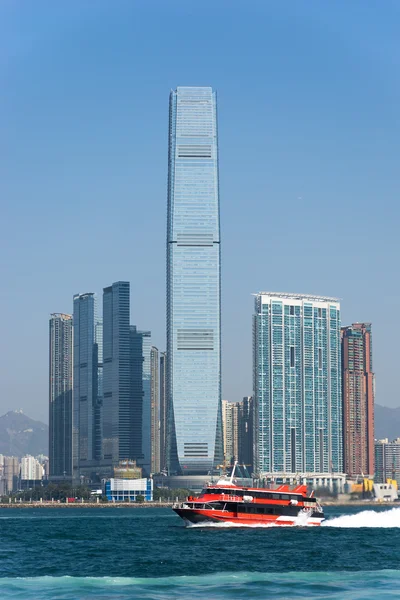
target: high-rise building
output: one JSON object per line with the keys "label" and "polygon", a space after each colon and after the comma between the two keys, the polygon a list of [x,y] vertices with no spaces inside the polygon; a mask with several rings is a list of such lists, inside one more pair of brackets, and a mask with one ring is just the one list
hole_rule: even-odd
{"label": "high-rise building", "polygon": [[252,473],[253,461],[253,397],[244,397],[239,404],[238,425],[238,452],[239,456],[238,459],[240,464],[246,466],[248,472]]}
{"label": "high-rise building", "polygon": [[131,458],[137,459],[138,463],[143,469],[146,475],[149,475],[151,471],[151,362],[150,358],[151,350],[151,331],[139,331],[135,326],[131,326],[131,348],[133,365],[132,368],[133,409],[132,418],[133,446],[134,450],[137,454]]}
{"label": "high-rise building", "polygon": [[97,314],[96,296],[92,293],[74,295],[73,301],[74,310],[73,317],[74,363],[73,378],[73,476],[77,481],[82,475],[90,478],[97,468],[101,457],[101,425],[100,421],[102,400],[99,389],[99,324]]}
{"label": "high-rise building", "polygon": [[51,315],[49,326],[49,466],[50,472],[49,479],[54,480],[72,479],[72,379],[73,367],[72,316],[67,314],[55,313]]}
{"label": "high-rise building", "polygon": [[96,458],[96,460],[101,461],[103,457],[102,451],[103,437],[102,422],[103,400],[103,322],[102,318],[96,317],[95,326],[95,347],[97,347],[97,402],[95,406],[94,417],[94,434],[95,446],[94,451]]}
{"label": "high-rise building", "polygon": [[150,357],[151,351],[151,331],[141,331],[140,333],[143,338],[143,403],[142,426],[142,449],[143,459],[139,463],[143,468],[145,474],[149,475],[151,471],[151,361]]}
{"label": "high-rise building", "polygon": [[342,381],[343,411],[344,459],[344,471],[350,477],[355,477],[359,475],[374,475],[374,377],[372,361],[372,332],[370,323],[355,323],[350,326],[341,328],[342,340]]}
{"label": "high-rise building", "polygon": [[160,410],[160,471],[165,472],[167,468],[167,454],[166,450],[167,436],[167,418],[168,410],[167,412],[166,377],[166,361],[167,359],[166,352],[160,352],[160,377],[159,382],[160,388],[159,392]]}
{"label": "high-rise building", "polygon": [[387,438],[375,441],[375,483],[386,483],[387,479],[395,479],[399,485],[400,483],[400,437],[390,443]]}
{"label": "high-rise building", "polygon": [[224,457],[226,465],[234,464],[234,462],[238,460],[239,450],[239,433],[238,429],[239,413],[239,403],[232,403],[222,399],[222,413],[223,431],[224,453]]}
{"label": "high-rise building", "polygon": [[150,352],[150,396],[151,418],[151,473],[160,473],[160,415],[159,392],[159,352],[156,347],[152,346]]}
{"label": "high-rise building", "polygon": [[340,304],[337,299],[307,295],[262,292],[256,295],[253,326],[254,342],[254,397],[255,401],[254,424],[255,445],[254,462],[255,471],[262,474],[276,474],[275,478],[305,474],[310,479],[317,479],[314,475],[336,473],[339,484],[343,481],[343,465],[340,336]]}
{"label": "high-rise building", "polygon": [[20,463],[18,458],[13,456],[3,456],[3,476],[4,482],[3,489],[2,493],[6,494],[15,491],[19,488],[20,470]]}
{"label": "high-rise building", "polygon": [[170,96],[169,129],[167,256],[167,360],[168,411],[168,469],[170,474],[205,475],[223,460],[221,399],[220,302],[220,235],[219,212],[217,113],[216,93],[209,87],[178,87]]}
{"label": "high-rise building", "polygon": [[132,436],[131,443],[131,459],[136,460],[142,467],[143,459],[143,411],[144,399],[143,376],[144,353],[143,352],[143,337],[142,332],[138,331],[136,326],[130,326],[130,333],[131,370],[131,386],[132,404],[131,427]]}
{"label": "high-rise building", "polygon": [[36,459],[33,456],[27,455],[21,459],[21,480],[40,481],[43,479],[44,474],[44,470],[42,464]]}
{"label": "high-rise building", "polygon": [[119,281],[103,289],[103,445],[102,450],[104,465],[108,465],[110,470],[122,460],[134,458],[132,446],[134,439],[132,432],[133,408],[132,404],[131,383],[130,313],[130,287],[129,282]]}

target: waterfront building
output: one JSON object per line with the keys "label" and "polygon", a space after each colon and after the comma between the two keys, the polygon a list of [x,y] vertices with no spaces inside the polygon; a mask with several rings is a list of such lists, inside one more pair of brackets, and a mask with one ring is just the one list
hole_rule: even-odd
{"label": "waterfront building", "polygon": [[373,476],[374,472],[374,377],[372,361],[372,332],[370,323],[355,323],[341,329],[342,346],[342,386],[343,408],[344,460],[344,471],[351,478],[361,475],[368,475]]}
{"label": "waterfront building", "polygon": [[81,476],[92,478],[98,467],[101,456],[101,408],[102,400],[99,389],[99,355],[102,351],[97,342],[101,343],[100,326],[97,315],[97,304],[95,294],[91,293],[76,294],[73,299],[73,339],[74,343],[73,372],[73,476],[78,482]]}
{"label": "waterfront building", "polygon": [[379,440],[375,441],[375,483],[386,483],[388,479],[394,480],[400,485],[400,437],[391,442],[387,438]]}
{"label": "waterfront building", "polygon": [[167,359],[166,352],[160,352],[160,376],[159,383],[160,389],[159,393],[160,409],[160,471],[164,473],[167,469],[167,454],[166,450],[167,438],[167,418],[168,410],[167,412],[166,377],[166,361]]}
{"label": "waterfront building", "polygon": [[118,479],[112,478],[104,482],[104,492],[109,502],[124,502],[128,501],[132,502],[136,502],[139,496],[146,501],[153,501],[153,480],[144,478],[140,479]]}
{"label": "waterfront building", "polygon": [[167,251],[167,336],[168,470],[170,474],[187,475],[206,474],[223,460],[221,399],[220,304],[220,243],[217,118],[216,93],[209,87],[178,87],[170,96],[169,125],[168,192]]}
{"label": "waterfront building", "polygon": [[71,480],[72,476],[72,375],[73,371],[72,316],[60,313],[53,313],[49,322],[49,467],[50,471],[49,478],[54,481],[67,479]]}
{"label": "waterfront building", "polygon": [[151,418],[151,464],[150,469],[151,473],[160,473],[160,415],[159,392],[159,352],[156,347],[152,346],[150,352],[150,396]]}
{"label": "waterfront building", "polygon": [[239,403],[232,403],[222,399],[222,411],[223,431],[224,453],[224,460],[226,465],[233,465],[236,460],[238,460],[239,450],[239,434],[238,430],[239,410]]}
{"label": "waterfront building", "polygon": [[129,282],[119,281],[103,289],[103,433],[103,441],[102,445],[103,465],[107,467],[110,473],[120,460],[135,458],[133,447],[136,439],[132,432],[133,410],[131,387],[130,309],[130,287]]}
{"label": "waterfront building", "polygon": [[249,473],[252,473],[253,463],[253,397],[247,396],[239,403],[238,426],[238,452],[239,456],[238,459],[240,465],[245,465]]}
{"label": "waterfront building", "polygon": [[340,302],[334,298],[297,294],[262,292],[255,296],[255,312],[253,321],[254,393],[255,408],[254,413],[254,469],[261,476],[288,481],[303,478],[315,485],[332,485],[335,480],[340,488],[344,482],[343,464],[340,339]]}
{"label": "waterfront building", "polygon": [[398,491],[397,482],[389,479],[388,482],[382,483],[374,483],[373,486],[374,497],[377,502],[394,502],[398,500]]}

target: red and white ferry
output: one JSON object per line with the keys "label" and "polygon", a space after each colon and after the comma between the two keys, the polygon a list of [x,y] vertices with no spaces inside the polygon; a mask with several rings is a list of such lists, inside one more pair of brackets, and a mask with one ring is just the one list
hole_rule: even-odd
{"label": "red and white ferry", "polygon": [[240,525],[270,525],[299,526],[320,525],[324,518],[323,509],[312,493],[308,494],[306,485],[298,485],[292,489],[287,485],[281,485],[275,489],[244,487],[235,484],[233,478],[234,468],[230,479],[221,479],[216,483],[209,483],[197,498],[189,496],[186,501],[173,506],[173,510],[188,523],[230,523]]}

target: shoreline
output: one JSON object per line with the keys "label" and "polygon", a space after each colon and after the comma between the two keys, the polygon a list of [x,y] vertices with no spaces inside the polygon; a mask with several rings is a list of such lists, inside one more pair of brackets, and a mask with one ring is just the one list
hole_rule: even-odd
{"label": "shoreline", "polygon": [[[145,502],[141,503],[129,502],[110,502],[106,503],[88,502],[63,503],[55,502],[36,502],[0,503],[0,509],[52,508],[53,509],[70,509],[82,508],[93,509],[97,508],[101,509],[116,508],[133,508],[137,509],[142,508],[171,508],[174,503],[170,502],[156,502]],[[367,509],[384,506],[391,507],[400,507],[400,502],[389,502],[357,501],[347,502],[341,501],[327,501],[322,503],[323,507],[337,506],[340,507],[364,507]]]}
{"label": "shoreline", "polygon": [[58,508],[62,509],[75,508],[116,508],[170,508],[175,503],[161,502],[145,502],[141,503],[129,502],[109,502],[99,503],[87,502],[83,503],[79,502],[72,503],[44,502],[19,502],[17,503],[0,503],[0,509],[37,508]]}

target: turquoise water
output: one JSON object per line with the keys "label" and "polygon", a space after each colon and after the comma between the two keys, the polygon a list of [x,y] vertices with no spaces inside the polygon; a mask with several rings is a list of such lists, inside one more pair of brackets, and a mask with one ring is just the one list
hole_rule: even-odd
{"label": "turquoise water", "polygon": [[361,599],[400,598],[400,508],[388,509],[381,507],[372,509],[326,507],[327,522],[324,527],[270,528],[211,526],[186,528],[181,520],[169,509],[122,508],[92,509],[0,509],[0,599],[41,600],[73,600],[106,599],[115,600],[150,599],[154,600],[175,599],[279,598],[336,599],[344,600]]}

